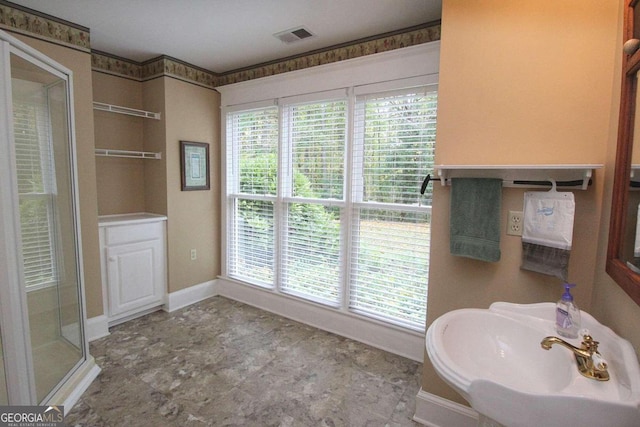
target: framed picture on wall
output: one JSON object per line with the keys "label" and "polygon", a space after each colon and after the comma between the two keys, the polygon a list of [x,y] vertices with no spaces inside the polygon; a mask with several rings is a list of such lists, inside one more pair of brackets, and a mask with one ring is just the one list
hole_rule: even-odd
{"label": "framed picture on wall", "polygon": [[204,190],[210,190],[210,185],[209,147],[209,143],[205,143],[185,141],[180,141],[181,175],[181,187],[182,191]]}

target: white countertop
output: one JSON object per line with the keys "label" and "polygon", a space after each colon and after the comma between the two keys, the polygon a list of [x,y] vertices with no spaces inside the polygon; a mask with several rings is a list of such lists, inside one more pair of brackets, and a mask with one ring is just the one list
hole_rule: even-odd
{"label": "white countertop", "polygon": [[119,225],[150,222],[166,221],[167,217],[164,215],[142,212],[137,213],[133,213],[109,215],[103,215],[98,217],[99,226],[106,226]]}

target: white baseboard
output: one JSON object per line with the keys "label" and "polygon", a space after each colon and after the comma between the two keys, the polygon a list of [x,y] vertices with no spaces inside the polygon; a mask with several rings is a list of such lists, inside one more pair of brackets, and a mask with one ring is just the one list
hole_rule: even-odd
{"label": "white baseboard", "polygon": [[354,314],[322,306],[253,286],[221,278],[216,283],[217,294],[282,316],[323,330],[328,331],[419,362],[423,362],[425,350],[425,335],[365,318]]}
{"label": "white baseboard", "polygon": [[109,335],[108,319],[106,315],[101,315],[91,318],[87,319],[86,325],[86,333],[88,341],[90,342]]}
{"label": "white baseboard", "polygon": [[477,427],[479,416],[477,412],[468,407],[424,391],[421,388],[416,397],[416,411],[413,420],[426,426],[431,427]]}
{"label": "white baseboard", "polygon": [[[163,311],[171,312],[203,300],[216,295],[216,284],[217,280],[212,280],[184,289],[168,294],[166,298],[166,302],[162,307]],[[89,342],[109,335],[109,319],[105,314],[87,319],[86,326],[86,333]],[[114,325],[137,317],[140,313],[123,319],[120,319],[110,322]],[[159,309],[157,308],[152,308],[143,314]]]}
{"label": "white baseboard", "polygon": [[136,312],[131,314],[118,315],[108,320],[109,328],[129,321],[163,309],[163,305],[153,305],[149,307]]}
{"label": "white baseboard", "polygon": [[217,295],[216,286],[217,280],[212,280],[199,284],[174,292],[168,294],[166,298],[166,302],[163,307],[163,310],[167,312],[172,312],[211,297]]}

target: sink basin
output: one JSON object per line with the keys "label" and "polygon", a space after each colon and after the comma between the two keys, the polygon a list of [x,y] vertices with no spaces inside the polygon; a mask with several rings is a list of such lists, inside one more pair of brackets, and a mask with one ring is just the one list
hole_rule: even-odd
{"label": "sink basin", "polygon": [[[552,426],[565,427],[569,425],[592,426],[638,426],[640,421],[640,367],[632,346],[586,312],[581,312],[582,327],[588,329],[595,340],[600,342],[599,351],[608,362],[610,379],[604,382],[586,378],[579,373],[573,353],[566,348],[556,345],[547,351],[541,348],[540,343],[544,337],[556,335],[554,319],[555,303],[522,305],[499,302],[491,305],[489,309],[464,309],[452,311],[436,319],[428,329],[426,342],[427,352],[438,375],[464,397],[477,412],[508,427]],[[582,339],[564,340],[579,348]]]}

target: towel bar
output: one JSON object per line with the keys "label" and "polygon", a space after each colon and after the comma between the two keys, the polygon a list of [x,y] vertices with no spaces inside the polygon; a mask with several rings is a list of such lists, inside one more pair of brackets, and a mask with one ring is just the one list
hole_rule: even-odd
{"label": "towel bar", "polygon": [[[552,185],[551,181],[541,180],[519,180],[507,181],[503,180],[503,187],[536,187],[545,186],[551,187]],[[450,184],[451,178],[436,178],[432,178],[430,174],[428,174],[423,181],[420,190],[420,194],[424,194],[428,185],[432,181],[442,181],[442,179],[446,181],[443,185]],[[557,188],[583,187],[584,183],[584,180],[580,179],[581,180],[556,181]],[[592,180],[590,177],[587,182],[587,186],[592,185]]]}

